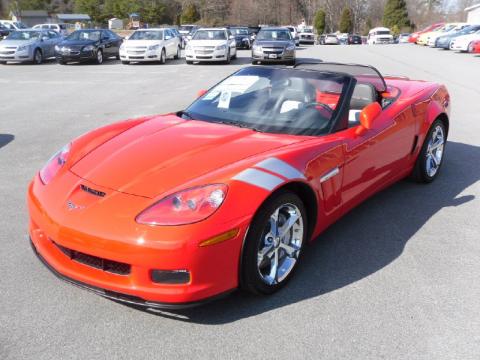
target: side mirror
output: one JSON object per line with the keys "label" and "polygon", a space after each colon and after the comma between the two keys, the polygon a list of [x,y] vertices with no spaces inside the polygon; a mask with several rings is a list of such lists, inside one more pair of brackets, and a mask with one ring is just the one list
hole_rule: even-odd
{"label": "side mirror", "polygon": [[49,40],[49,37],[45,36],[42,36],[41,39],[41,41],[45,41]]}
{"label": "side mirror", "polygon": [[197,94],[197,98],[199,98],[206,94],[209,91],[205,89],[202,89],[198,91]]}
{"label": "side mirror", "polygon": [[358,130],[356,134],[361,134],[367,130],[373,129],[375,121],[382,111],[382,108],[378,102],[374,102],[366,106],[360,113],[360,123],[361,125]]}

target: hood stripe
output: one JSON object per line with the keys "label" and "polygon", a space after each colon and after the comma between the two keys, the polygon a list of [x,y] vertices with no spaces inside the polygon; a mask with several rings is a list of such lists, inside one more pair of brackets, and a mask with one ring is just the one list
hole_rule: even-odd
{"label": "hood stripe", "polygon": [[294,179],[298,178],[305,179],[305,176],[299,171],[295,168],[289,164],[277,158],[272,157],[258,163],[253,167],[264,169],[282,176],[287,179]]}
{"label": "hood stripe", "polygon": [[260,170],[250,168],[241,172],[233,177],[232,179],[244,182],[270,191],[285,181],[278,177]]}

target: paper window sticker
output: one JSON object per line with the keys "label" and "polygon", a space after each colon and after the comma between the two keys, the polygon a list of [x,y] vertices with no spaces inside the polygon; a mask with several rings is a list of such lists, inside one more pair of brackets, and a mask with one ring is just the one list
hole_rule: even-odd
{"label": "paper window sticker", "polygon": [[228,109],[229,107],[230,102],[231,98],[231,92],[229,91],[222,91],[218,104],[218,108]]}

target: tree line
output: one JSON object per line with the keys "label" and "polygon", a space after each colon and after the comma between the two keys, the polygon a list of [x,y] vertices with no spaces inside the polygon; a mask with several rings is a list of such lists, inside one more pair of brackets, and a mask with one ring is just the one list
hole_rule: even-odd
{"label": "tree line", "polygon": [[139,13],[142,22],[154,25],[167,24],[196,23],[210,26],[231,24],[252,25],[266,24],[273,25],[299,24],[303,19],[309,25],[314,24],[319,32],[332,32],[336,31],[362,33],[375,26],[387,26],[398,32],[422,27],[433,22],[443,20],[464,20],[463,8],[472,4],[477,0],[458,0],[454,2],[447,0],[0,0],[0,12],[4,18],[12,10],[46,10],[53,13],[65,13],[76,12],[89,14],[94,23],[99,25],[106,24],[107,20],[114,17],[127,20],[129,13]]}

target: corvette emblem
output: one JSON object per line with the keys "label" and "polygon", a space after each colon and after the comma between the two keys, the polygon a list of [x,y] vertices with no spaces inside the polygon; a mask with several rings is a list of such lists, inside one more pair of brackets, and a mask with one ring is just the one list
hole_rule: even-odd
{"label": "corvette emblem", "polygon": [[68,200],[67,203],[68,210],[72,211],[76,210],[80,210],[84,208],[84,206],[81,206],[77,205],[70,200]]}

